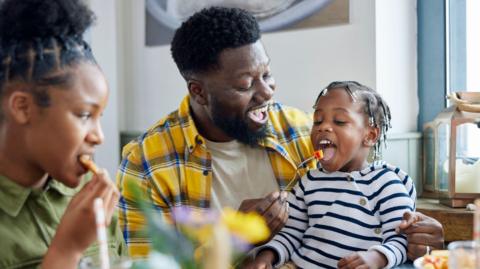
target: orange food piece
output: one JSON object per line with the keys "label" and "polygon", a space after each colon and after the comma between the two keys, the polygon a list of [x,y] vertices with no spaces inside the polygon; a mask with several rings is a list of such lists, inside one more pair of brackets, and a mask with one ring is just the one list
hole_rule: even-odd
{"label": "orange food piece", "polygon": [[426,255],[425,257],[424,255],[423,267],[424,269],[428,268],[429,269],[448,269],[448,257],[444,256],[440,256]]}
{"label": "orange food piece", "polygon": [[99,170],[98,168],[89,155],[81,155],[80,157],[80,161],[84,167],[95,174],[96,174],[100,171]]}
{"label": "orange food piece", "polygon": [[321,149],[316,151],[315,150],[314,155],[315,159],[320,160],[322,159],[324,155],[323,156],[323,151]]}

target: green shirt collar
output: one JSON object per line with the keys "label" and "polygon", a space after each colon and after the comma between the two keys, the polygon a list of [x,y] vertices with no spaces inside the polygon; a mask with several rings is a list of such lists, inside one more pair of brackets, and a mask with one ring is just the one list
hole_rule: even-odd
{"label": "green shirt collar", "polygon": [[27,199],[32,190],[31,188],[26,188],[20,185],[4,176],[0,176],[0,208],[12,217],[16,217],[20,211]]}
{"label": "green shirt collar", "polygon": [[16,217],[23,207],[28,198],[31,193],[37,193],[46,192],[51,189],[65,196],[73,196],[76,192],[78,188],[73,189],[67,187],[61,183],[53,179],[48,180],[47,185],[42,189],[37,189],[27,188],[20,185],[15,182],[4,176],[0,175],[0,209],[2,210],[12,217]]}

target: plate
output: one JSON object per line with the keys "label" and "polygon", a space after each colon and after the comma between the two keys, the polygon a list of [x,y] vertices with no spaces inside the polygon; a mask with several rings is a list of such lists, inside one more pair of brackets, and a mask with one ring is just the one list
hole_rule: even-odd
{"label": "plate", "polygon": [[417,269],[423,269],[423,267],[424,257],[420,257],[416,259],[415,260],[413,263],[414,267]]}

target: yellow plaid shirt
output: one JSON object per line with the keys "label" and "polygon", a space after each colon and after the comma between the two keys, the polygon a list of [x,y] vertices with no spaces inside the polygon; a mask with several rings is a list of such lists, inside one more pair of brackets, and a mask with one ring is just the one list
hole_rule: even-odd
{"label": "yellow plaid shirt", "polygon": [[[125,240],[128,246],[130,255],[136,257],[148,255],[150,241],[144,232],[145,224],[145,219],[137,204],[132,189],[132,184],[143,189],[147,197],[164,217],[170,221],[171,208],[179,206],[187,206],[195,210],[201,210],[210,208],[212,173],[212,163],[210,154],[205,145],[204,139],[198,132],[193,120],[189,106],[190,99],[188,94],[182,102],[179,109],[162,119],[142,135],[125,146],[122,153],[123,159],[117,174],[117,183],[122,195],[119,206],[119,219]],[[266,137],[258,145],[267,151],[273,171],[280,188],[285,186],[293,179],[297,179],[304,174],[306,170],[315,166],[315,162],[310,162],[296,174],[297,166],[313,154],[310,138],[311,116],[299,110],[276,103],[269,107],[269,130]]]}

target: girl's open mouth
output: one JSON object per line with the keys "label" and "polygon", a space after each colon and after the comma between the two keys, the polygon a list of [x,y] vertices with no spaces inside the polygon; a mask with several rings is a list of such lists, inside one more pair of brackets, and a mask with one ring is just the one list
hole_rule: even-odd
{"label": "girl's open mouth", "polygon": [[334,156],[336,152],[336,147],[334,143],[329,140],[325,139],[323,139],[319,141],[319,150],[320,148],[323,152],[323,157],[322,161],[327,161],[331,160]]}

